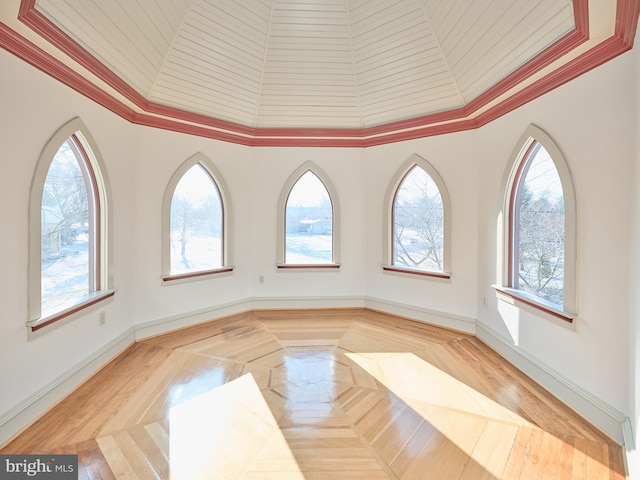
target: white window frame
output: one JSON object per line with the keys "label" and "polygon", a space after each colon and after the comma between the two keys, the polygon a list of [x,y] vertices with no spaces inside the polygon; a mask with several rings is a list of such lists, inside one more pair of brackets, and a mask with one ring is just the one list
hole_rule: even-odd
{"label": "white window frame", "polygon": [[[233,272],[234,267],[230,264],[231,258],[230,237],[231,239],[230,199],[226,193],[228,190],[221,174],[207,156],[202,153],[198,152],[183,162],[173,174],[169,181],[165,191],[162,207],[162,270],[161,278],[163,285],[170,285],[208,278]],[[222,267],[176,274],[171,274],[171,206],[176,187],[184,175],[195,165],[200,165],[210,176],[214,182],[219,192],[222,210]]]}
{"label": "white window frame", "polygon": [[[575,190],[571,173],[567,162],[559,147],[547,133],[535,125],[530,125],[520,138],[511,156],[512,159],[504,176],[502,189],[504,195],[501,213],[502,223],[501,259],[502,267],[498,272],[496,288],[499,297],[512,303],[542,312],[548,317],[573,323],[577,316],[577,223]],[[522,169],[529,159],[529,153],[536,142],[546,149],[555,165],[562,186],[565,205],[564,279],[564,300],[561,308],[540,297],[514,288],[514,250],[513,243],[517,236],[517,225],[515,225],[515,199],[518,182],[525,179],[520,175]]]}
{"label": "white window frame", "polygon": [[[110,196],[109,182],[101,155],[96,143],[85,125],[80,118],[74,118],[58,130],[45,145],[39,157],[31,184],[28,215],[29,233],[29,265],[28,269],[29,287],[28,318],[26,325],[30,333],[54,324],[60,325],[62,320],[70,320],[78,317],[80,313],[113,296],[115,292],[112,283],[111,247]],[[43,318],[41,308],[41,215],[43,190],[51,163],[61,145],[71,137],[79,144],[82,151],[81,157],[88,163],[88,167],[93,173],[91,184],[95,198],[95,204],[93,210],[95,225],[93,242],[96,248],[89,260],[95,262],[90,268],[94,278],[90,281],[94,289],[73,305]]]}
{"label": "white window frame", "polygon": [[[337,192],[333,184],[325,172],[312,161],[307,161],[298,167],[289,177],[285,183],[280,195],[278,203],[277,226],[277,241],[276,266],[278,270],[332,270],[340,268],[340,211]],[[287,201],[291,191],[298,181],[307,171],[312,171],[323,184],[326,189],[331,201],[332,209],[332,262],[315,264],[299,264],[285,263],[286,239],[286,211]]]}
{"label": "white window frame", "polygon": [[[394,176],[394,182],[388,187],[385,197],[384,205],[385,225],[385,233],[383,245],[384,251],[384,260],[382,266],[384,272],[413,275],[435,279],[451,279],[451,261],[451,210],[450,197],[444,181],[434,166],[422,157],[413,153],[401,166]],[[443,271],[437,271],[416,269],[405,266],[394,265],[393,239],[394,231],[394,217],[393,213],[396,196],[399,188],[408,173],[415,166],[422,168],[431,178],[437,186],[442,200],[444,225],[443,230]]]}

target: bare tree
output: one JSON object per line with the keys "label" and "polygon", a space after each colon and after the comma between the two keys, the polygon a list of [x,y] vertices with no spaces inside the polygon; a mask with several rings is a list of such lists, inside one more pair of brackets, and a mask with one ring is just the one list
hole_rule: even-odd
{"label": "bare tree", "polygon": [[221,210],[220,203],[214,194],[208,195],[202,202],[195,202],[190,198],[184,195],[176,194],[173,198],[171,208],[171,240],[180,242],[180,254],[183,265],[187,268],[191,268],[191,264],[187,255],[187,246],[190,240],[196,237],[205,236],[213,237],[221,235]]}
{"label": "bare tree", "polygon": [[561,304],[563,300],[564,247],[564,223],[565,215],[563,197],[544,195],[534,198],[525,183],[521,196],[517,218],[519,227],[517,240],[518,280],[520,287],[551,302]]}
{"label": "bare tree", "polygon": [[59,244],[70,244],[74,242],[79,234],[87,228],[89,219],[89,206],[87,194],[87,187],[83,173],[77,159],[65,141],[51,164],[44,184],[42,203],[43,207],[42,230],[42,235],[48,237],[48,241],[42,243],[49,255],[57,253]]}
{"label": "bare tree", "polygon": [[422,269],[439,271],[443,269],[443,252],[444,214],[441,196],[435,185],[423,170],[418,169],[419,174],[408,174],[399,189],[394,206],[394,263]]}

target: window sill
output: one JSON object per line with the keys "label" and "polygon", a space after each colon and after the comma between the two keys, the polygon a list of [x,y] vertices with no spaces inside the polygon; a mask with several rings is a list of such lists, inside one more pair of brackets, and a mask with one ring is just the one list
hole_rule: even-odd
{"label": "window sill", "polygon": [[573,324],[577,317],[576,313],[565,310],[553,304],[542,299],[513,288],[498,286],[494,286],[495,289],[499,297],[502,296],[507,298],[512,302],[520,303],[540,311],[571,324]]}
{"label": "window sill", "polygon": [[279,270],[307,271],[320,271],[324,270],[331,271],[339,270],[341,265],[339,264],[277,264],[276,267]]}
{"label": "window sill", "polygon": [[114,296],[115,292],[115,289],[111,289],[92,293],[84,297],[77,303],[67,308],[50,315],[33,320],[28,321],[26,325],[31,332],[35,332],[45,327],[70,317],[77,313],[85,310],[93,306]]}
{"label": "window sill", "polygon": [[233,272],[234,267],[232,266],[218,268],[193,272],[186,272],[182,274],[166,275],[162,276],[163,285],[166,285],[182,283],[190,281],[199,280],[203,278],[207,278],[229,273]]}
{"label": "window sill", "polygon": [[383,271],[388,272],[396,273],[413,275],[417,276],[434,278],[443,279],[451,279],[451,273],[447,272],[430,271],[424,270],[414,269],[407,267],[401,267],[389,265],[383,265],[382,267]]}

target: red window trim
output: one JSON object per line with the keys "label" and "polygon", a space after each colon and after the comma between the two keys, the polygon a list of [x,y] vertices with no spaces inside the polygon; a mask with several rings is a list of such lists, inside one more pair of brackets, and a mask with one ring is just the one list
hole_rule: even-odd
{"label": "red window trim", "polygon": [[[92,199],[88,198],[89,206],[89,214],[90,230],[93,232],[89,239],[90,244],[89,259],[90,293],[100,291],[102,287],[102,267],[100,259],[102,258],[102,233],[101,229],[102,223],[102,219],[101,198],[97,183],[97,178],[91,161],[84,146],[75,133],[68,137],[82,158],[88,176],[87,189],[87,193],[92,194]],[[84,169],[81,169],[84,175]]]}
{"label": "red window trim", "polygon": [[[40,318],[26,322],[32,333],[60,321],[107,299],[113,297],[115,290],[103,290],[101,258],[103,258],[102,251],[102,214],[101,197],[95,168],[85,146],[76,133],[72,133],[65,141],[69,143],[84,179],[87,194],[89,229],[89,256],[88,261],[89,291],[82,299],[70,307],[61,310],[53,314],[43,317],[40,309]],[[40,291],[39,302],[42,306],[42,300]]]}
{"label": "red window trim", "polygon": [[[401,187],[406,179],[415,168],[421,168],[435,185],[442,202],[443,214],[443,228],[445,221],[445,205],[440,188],[428,171],[417,163],[413,163],[413,165],[407,170],[398,183],[394,192],[391,204],[391,254],[390,262],[394,262],[396,253],[395,250],[395,209],[397,197]],[[442,278],[450,278],[450,274],[444,272],[440,272],[412,269],[409,267],[398,267],[394,265],[383,266],[383,270],[393,271]],[[446,244],[443,243],[443,258]],[[445,237],[443,229],[443,242],[446,241]]]}
{"label": "red window trim", "polygon": [[114,296],[115,290],[93,292],[87,296],[88,298],[68,308],[47,317],[41,318],[27,323],[28,328],[33,332],[35,332],[54,323],[58,322],[92,306],[108,299]]}
{"label": "red window trim", "polygon": [[429,277],[445,279],[451,279],[451,273],[447,272],[443,272],[423,270],[413,269],[408,267],[389,266],[385,265],[381,267],[385,271],[400,273],[405,273],[413,275]]}
{"label": "red window trim", "polygon": [[319,269],[317,270],[326,269],[339,269],[341,264],[278,264],[276,267],[279,269]]}
{"label": "red window trim", "polygon": [[516,260],[516,227],[518,220],[517,204],[519,191],[521,190],[521,183],[524,179],[536,152],[542,145],[538,140],[533,139],[521,158],[512,183],[509,201],[508,234],[508,263],[507,267],[508,271],[507,285],[503,287],[495,286],[496,290],[509,298],[546,313],[569,323],[573,323],[576,316],[575,314],[554,306],[541,298],[539,300],[516,287],[516,272],[514,264]]}
{"label": "red window trim", "polygon": [[543,303],[543,300],[537,301],[534,299],[524,295],[521,291],[506,287],[494,286],[495,290],[499,293],[504,295],[516,301],[555,317],[568,323],[573,324],[577,316],[576,314]]}
{"label": "red window trim", "polygon": [[173,281],[183,280],[201,277],[208,276],[213,276],[224,273],[233,272],[234,268],[232,267],[222,267],[220,268],[204,270],[193,272],[188,272],[181,274],[173,274],[161,277],[164,283],[169,283]]}
{"label": "red window trim", "polygon": [[[212,183],[220,204],[221,216],[220,220],[221,236],[220,261],[223,265],[226,261],[226,234],[225,229],[226,213],[226,207],[223,195],[221,189],[215,176],[203,162],[197,161],[187,168],[173,187],[173,190],[169,207],[169,235],[171,235],[171,223],[173,198],[175,197],[175,192],[180,182],[188,172],[190,172],[194,167],[199,166]],[[207,275],[206,272],[215,273],[222,273],[216,271],[219,269],[210,269],[200,272],[193,272],[195,275],[188,274],[188,277],[182,274],[174,275],[170,274],[164,277],[163,280],[174,280],[186,278],[193,276],[198,276]],[[171,257],[171,252],[167,253]],[[171,258],[169,258],[169,262],[171,262]]]}
{"label": "red window trim", "polygon": [[508,273],[507,286],[510,288],[515,288],[515,272],[514,265],[516,250],[515,234],[516,232],[515,226],[517,222],[517,208],[516,204],[521,185],[520,184],[524,173],[533,159],[532,155],[534,151],[540,144],[535,138],[528,147],[525,153],[520,159],[520,163],[514,177],[509,200],[509,216],[508,249]]}
{"label": "red window trim", "polygon": [[[331,250],[332,260],[335,260],[335,243],[336,239],[334,235],[335,229],[335,220],[334,201],[327,186],[320,176],[311,168],[307,168],[292,184],[288,192],[284,205],[284,254],[283,258],[285,262],[284,264],[278,264],[276,268],[317,268],[317,265],[311,264],[309,267],[304,264],[286,264],[287,248],[287,213],[290,196],[293,190],[301,179],[308,173],[311,173],[320,182],[324,189],[331,205],[331,223],[332,227],[331,238]],[[327,267],[331,269],[336,267]]]}

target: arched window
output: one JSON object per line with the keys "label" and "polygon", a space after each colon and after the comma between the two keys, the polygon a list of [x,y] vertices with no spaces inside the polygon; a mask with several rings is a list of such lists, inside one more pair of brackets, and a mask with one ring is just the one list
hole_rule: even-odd
{"label": "arched window", "polygon": [[96,148],[81,121],[76,118],[55,134],[43,150],[34,175],[30,203],[30,253],[32,260],[30,267],[30,317],[28,324],[32,331],[66,317],[113,294],[108,284],[107,245],[107,219],[108,211],[106,189]]}
{"label": "arched window", "polygon": [[164,217],[164,281],[192,278],[232,270],[227,266],[226,243],[226,203],[220,185],[219,175],[215,173],[213,167],[204,155],[198,154],[185,162],[173,176],[165,194]]}
{"label": "arched window", "polygon": [[384,270],[412,273],[443,278],[450,278],[450,241],[449,198],[443,181],[434,168],[422,158],[414,154],[401,169],[393,188],[388,196],[389,214],[389,223],[388,234],[390,238],[387,255],[389,264],[384,266]]}
{"label": "arched window", "polygon": [[278,264],[280,268],[305,266],[310,267],[329,267],[334,268],[338,266],[338,255],[335,231],[337,227],[336,214],[336,195],[332,192],[333,188],[324,174],[314,165],[309,162],[297,170],[289,179],[280,200],[280,242],[281,246],[278,257]]}
{"label": "arched window", "polygon": [[506,216],[506,253],[504,278],[503,283],[507,291],[526,303],[566,320],[572,321],[575,310],[575,205],[573,187],[569,169],[559,149],[544,131],[532,126],[527,131],[510,172],[505,202]]}

